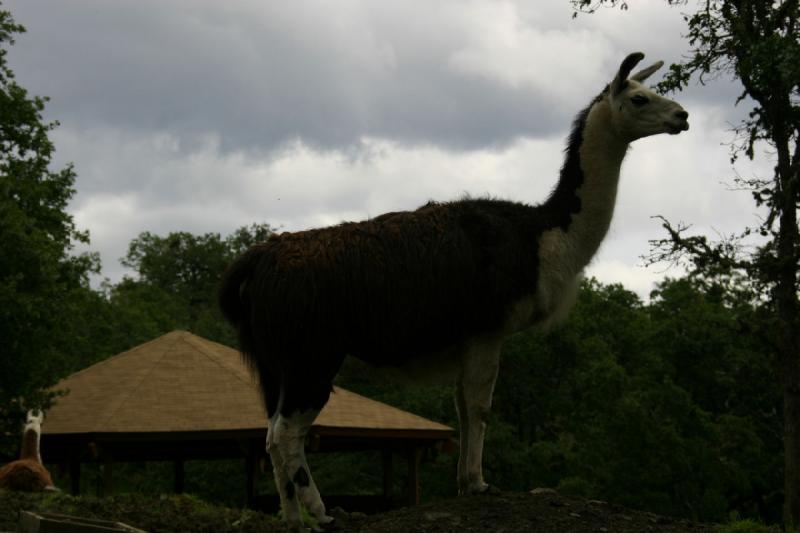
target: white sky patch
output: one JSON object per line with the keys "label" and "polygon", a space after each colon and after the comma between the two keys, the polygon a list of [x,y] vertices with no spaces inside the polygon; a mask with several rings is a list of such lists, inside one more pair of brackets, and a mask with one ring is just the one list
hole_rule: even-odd
{"label": "white sky patch", "polygon": [[[690,234],[707,235],[712,242],[722,235],[731,235],[758,223],[757,210],[748,192],[727,190],[725,183],[731,183],[734,172],[729,160],[729,148],[724,143],[732,139],[719,108],[705,107],[690,110],[690,130],[677,136],[658,136],[636,141],[632,146],[623,164],[615,214],[607,237],[587,272],[605,282],[621,282],[644,298],[648,296],[654,282],[666,276],[679,277],[684,270],[659,264],[645,268],[643,258],[651,253],[650,240],[666,238],[667,234],[656,215],[663,216],[675,226],[681,223],[691,225]],[[769,162],[762,158],[754,162],[742,159],[735,167],[741,174],[769,176]]]}
{"label": "white sky patch", "polygon": [[622,283],[626,289],[637,293],[644,302],[649,301],[649,295],[659,281],[663,281],[665,274],[674,277],[678,277],[683,273],[676,269],[671,269],[668,273],[664,269],[646,268],[642,265],[632,264],[617,260],[594,260],[586,270],[586,277],[594,277],[603,283]]}
{"label": "white sky patch", "polygon": [[464,48],[453,53],[450,59],[451,67],[462,72],[494,79],[516,88],[532,87],[558,101],[567,102],[586,97],[586,87],[597,87],[597,93],[607,81],[608,71],[604,69],[611,61],[614,51],[608,38],[598,32],[581,28],[577,26],[557,29],[544,29],[527,25],[516,5],[510,2],[487,2],[464,12],[461,16],[470,39]]}
{"label": "white sky patch", "polygon": [[[530,203],[542,202],[556,182],[561,160],[561,140],[521,140],[502,150],[481,150],[456,154],[436,147],[410,147],[382,139],[363,139],[358,158],[341,151],[317,151],[297,141],[272,158],[260,159],[240,153],[222,153],[212,140],[190,153],[179,152],[176,142],[164,136],[142,140],[111,132],[68,132],[62,129],[59,136],[64,145],[92,146],[106,157],[91,156],[91,163],[77,181],[95,193],[84,195],[70,207],[79,226],[91,229],[92,248],[100,250],[106,275],[116,282],[124,271],[117,263],[126,251],[129,241],[145,230],[162,235],[171,231],[216,232],[228,234],[237,227],[263,221],[283,230],[292,231],[373,217],[389,211],[415,209],[430,200],[449,201],[468,195],[500,197]],[[137,161],[146,161],[153,166],[144,179],[139,179]],[[103,187],[102,183],[113,183],[118,192]],[[130,169],[130,175],[119,175],[119,169]]]}
{"label": "white sky patch", "polygon": [[[657,136],[635,142],[623,165],[617,208],[616,228],[641,226],[646,216],[661,215],[674,222],[680,221],[692,224],[702,231],[715,227],[723,231],[734,231],[757,222],[756,209],[749,193],[728,191],[725,184],[733,181],[734,169],[730,166],[728,145],[722,144],[732,139],[719,108],[704,107],[690,110],[690,130],[678,136]],[[735,168],[743,175],[759,174],[763,176],[770,176],[769,162],[763,159],[753,162],[741,160]]]}

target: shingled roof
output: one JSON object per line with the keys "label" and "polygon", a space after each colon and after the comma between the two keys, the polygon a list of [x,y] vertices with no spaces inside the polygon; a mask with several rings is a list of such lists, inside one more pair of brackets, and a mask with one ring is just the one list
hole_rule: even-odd
{"label": "shingled roof", "polygon": [[[44,435],[161,434],[175,432],[207,432],[237,430],[265,430],[267,418],[255,380],[237,350],[205,339],[185,331],[174,331],[73,374],[57,384],[54,389],[67,391],[47,413],[43,429]],[[335,386],[331,398],[314,423],[311,431],[321,435],[366,435],[382,432],[402,437],[445,439],[453,433],[449,427]]]}

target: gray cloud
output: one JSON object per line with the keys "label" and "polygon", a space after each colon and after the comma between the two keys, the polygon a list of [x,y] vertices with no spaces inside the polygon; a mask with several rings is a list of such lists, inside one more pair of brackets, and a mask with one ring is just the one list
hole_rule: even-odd
{"label": "gray cloud", "polygon": [[[77,128],[124,126],[128,130],[168,132],[190,147],[198,135],[217,134],[224,150],[250,149],[269,151],[297,138],[325,150],[353,145],[364,135],[394,138],[411,144],[430,143],[463,149],[508,142],[518,136],[550,133],[564,121],[562,106],[534,85],[511,86],[499,80],[453,69],[450,63],[452,54],[470,45],[465,33],[476,20],[441,17],[426,24],[393,18],[370,3],[239,3],[152,1],[106,3],[89,0],[62,2],[28,0],[8,2],[17,19],[28,27],[31,35],[20,38],[11,58],[21,80],[35,92],[53,96],[48,113]],[[394,6],[395,16],[422,18],[423,13]]]}
{"label": "gray cloud", "polygon": [[[35,94],[52,96],[46,115],[63,123],[53,136],[57,149],[55,165],[75,161],[78,192],[70,208],[80,227],[91,230],[92,248],[101,251],[106,275],[116,281],[125,271],[116,261],[140,231],[227,232],[251,222],[266,222],[291,230],[360,219],[390,210],[413,209],[429,199],[448,200],[465,194],[492,195],[534,203],[543,199],[555,182],[571,118],[603,88],[627,53],[642,49],[650,60],[678,61],[687,48],[680,11],[656,2],[638,3],[625,13],[609,9],[573,21],[567,0],[467,2],[359,1],[236,2],[157,0],[110,2],[104,0],[7,0],[4,4],[27,29],[7,56],[21,84]],[[624,168],[617,211],[609,238],[589,271],[608,281],[625,281],[644,296],[659,274],[636,267],[648,241],[661,233],[649,216],[659,214],[723,231],[753,222],[752,205],[725,192],[718,182],[732,175],[723,141],[731,139],[725,128],[748,111],[731,107],[740,87],[721,79],[710,86],[692,86],[675,97],[691,112],[692,130],[676,138],[659,137],[637,142]],[[745,164],[743,174],[768,172],[770,161],[761,159],[754,165]]]}

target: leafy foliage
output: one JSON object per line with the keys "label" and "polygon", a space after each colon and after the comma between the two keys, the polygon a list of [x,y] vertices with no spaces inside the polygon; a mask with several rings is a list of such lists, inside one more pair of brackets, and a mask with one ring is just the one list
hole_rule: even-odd
{"label": "leafy foliage", "polygon": [[[73,353],[84,332],[83,326],[73,318],[75,309],[94,297],[88,290],[88,275],[99,268],[97,257],[90,254],[74,255],[72,251],[75,242],[88,242],[88,234],[77,229],[66,207],[73,194],[74,171],[71,165],[56,171],[50,169],[54,147],[48,135],[58,124],[44,122],[42,116],[46,99],[38,96],[31,97],[16,81],[7,63],[7,46],[13,44],[13,36],[24,31],[23,27],[15,23],[9,11],[0,10],[0,336],[3,346],[3,355],[0,359],[0,454],[7,454],[16,444],[16,435],[25,410],[33,406],[45,405],[51,396],[43,391],[64,370],[61,363],[65,354]],[[14,435],[14,446],[9,443],[8,435]]]}
{"label": "leafy foliage", "polygon": [[[681,62],[671,65],[669,73],[659,86],[664,91],[682,90],[693,78],[703,84],[710,79],[729,76],[741,83],[742,91],[735,103],[751,106],[747,117],[734,127],[735,138],[731,145],[731,163],[743,156],[749,158],[766,157],[774,166],[770,177],[736,178],[738,188],[751,191],[756,207],[765,212],[760,224],[712,243],[705,235],[686,235],[688,225],[674,225],[662,218],[667,237],[654,240],[650,262],[669,261],[687,263],[693,276],[709,283],[728,283],[735,279],[765,304],[762,308],[771,314],[772,328],[767,336],[773,349],[774,363],[779,370],[775,376],[783,385],[785,499],[784,526],[788,529],[800,527],[800,279],[800,231],[797,214],[800,196],[800,4],[796,0],[700,0],[696,10],[684,16],[688,31],[686,35],[690,49]],[[602,6],[629,7],[623,0],[571,0],[575,9],[591,12]],[[669,5],[686,5],[686,0],[666,0]]]}
{"label": "leafy foliage", "polygon": [[[548,333],[526,332],[512,337],[505,347],[485,451],[487,479],[504,488],[525,491],[537,486],[556,486],[562,491],[691,518],[723,520],[730,514],[773,521],[780,517],[781,435],[780,396],[764,337],[771,326],[755,301],[740,298],[727,287],[689,278],[662,282],[647,305],[620,285],[604,285],[592,279],[584,283],[574,312],[565,324]],[[211,297],[197,297],[213,290],[225,260],[242,248],[236,242],[251,242],[265,226],[242,229],[232,236],[175,234],[161,237],[146,233],[133,241],[126,261],[137,270],[137,278],[126,278],[89,303],[110,327],[91,331],[96,345],[120,351],[180,326],[229,343]],[[416,386],[387,380],[356,360],[348,360],[338,379],[341,386],[456,427],[451,387],[444,385]],[[321,488],[328,493],[378,492],[381,486],[379,458],[342,454],[311,457]],[[205,498],[236,505],[241,497],[242,465],[196,462],[187,478],[187,488]],[[439,452],[426,456],[422,475],[425,500],[454,496],[455,455]],[[131,489],[168,486],[169,468],[144,468],[126,464],[123,469]],[[397,469],[395,493],[403,491],[404,468]],[[268,480],[262,479],[262,490],[270,490]]]}
{"label": "leafy foliage", "polygon": [[[524,332],[506,344],[484,453],[488,480],[506,489],[524,490],[542,485],[671,514],[718,520],[732,516],[779,520],[781,504],[782,394],[774,353],[780,348],[774,301],[768,291],[776,284],[769,269],[759,278],[736,256],[737,248],[720,248],[700,237],[689,240],[665,222],[675,249],[694,253],[695,276],[662,282],[647,304],[621,286],[586,281],[573,314],[564,325],[549,332]],[[65,210],[73,192],[74,170],[69,166],[59,171],[49,170],[53,149],[47,135],[56,124],[41,121],[45,98],[29,97],[14,81],[5,59],[12,37],[23,29],[0,9],[0,334],[4,351],[0,363],[0,454],[12,454],[18,443],[18,421],[26,406],[46,402],[44,390],[68,373],[180,327],[223,343],[236,344],[215,306],[216,285],[227,262],[250,245],[266,238],[272,230],[265,224],[241,228],[231,235],[176,233],[160,236],[145,232],[132,241],[123,262],[137,273],[99,291],[89,288],[88,275],[99,268],[96,256],[72,254],[74,242],[88,242]],[[723,42],[722,53],[735,53],[741,43],[708,41],[720,24],[729,24],[733,7],[766,19],[776,34],[752,43],[757,57],[778,56],[776,72],[760,63],[688,63],[673,69],[668,78],[676,89],[693,74],[713,73],[729,66],[760,88],[770,80],[791,84],[796,68],[794,49],[779,46],[778,40],[791,37],[795,2],[773,2],[771,7],[785,9],[784,18],[744,1],[707,3],[715,17],[696,19],[698,53]],[[403,383],[388,383],[356,361],[349,361],[338,378],[342,386],[455,427],[455,412],[449,386],[410,387]],[[347,494],[381,486],[376,461],[344,455],[314,458],[323,490]],[[188,489],[218,501],[240,494],[241,465],[197,463],[189,467]],[[428,455],[422,474],[426,500],[454,495],[455,455],[441,452]],[[162,478],[169,468],[124,466],[130,490],[166,486]],[[757,141],[768,128],[773,101],[755,99],[760,110],[750,117]],[[761,204],[780,215],[773,193],[789,191],[780,180],[758,187]],[[749,264],[778,256],[778,245],[768,245]],[[622,3],[578,1],[585,7]],[[185,510],[185,499],[164,503]],[[795,120],[793,99],[788,119]]]}
{"label": "leafy foliage", "polygon": [[174,329],[185,329],[213,340],[234,344],[234,337],[222,318],[216,303],[217,288],[224,270],[233,259],[251,245],[264,240],[273,232],[268,224],[254,224],[239,229],[224,239],[218,234],[212,233],[198,236],[185,232],[173,232],[164,237],[144,232],[132,241],[122,263],[136,271],[136,279],[127,277],[110,290],[110,305],[120,313],[139,314],[144,321],[141,325],[137,320],[123,319],[121,325],[137,329],[129,332],[128,341],[137,344]]}
{"label": "leafy foliage", "polygon": [[[662,513],[723,521],[730,512],[777,521],[780,516],[781,437],[780,396],[767,352],[754,331],[765,327],[748,303],[733,307],[720,293],[690,279],[668,280],[659,286],[648,305],[619,285],[603,285],[592,279],[584,284],[575,310],[564,325],[548,333],[526,332],[513,336],[505,346],[485,448],[486,478],[501,487],[518,491],[546,485],[579,495],[609,500]],[[416,388],[390,384],[357,362],[348,362],[339,378],[342,386],[456,426],[449,386]],[[424,485],[427,498],[450,496],[454,489],[454,458],[437,456],[431,466],[443,478]]]}

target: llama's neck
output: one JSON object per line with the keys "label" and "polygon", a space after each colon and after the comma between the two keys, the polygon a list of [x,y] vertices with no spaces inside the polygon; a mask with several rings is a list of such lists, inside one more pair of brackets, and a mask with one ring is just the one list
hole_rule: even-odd
{"label": "llama's neck", "polygon": [[611,128],[610,111],[606,102],[593,105],[588,116],[579,153],[581,167],[584,174],[584,184],[576,191],[581,203],[581,210],[574,218],[572,231],[567,231],[567,238],[572,234],[576,248],[582,252],[584,266],[590,261],[597,251],[609,228],[615,205],[621,166],[629,145],[619,137]]}
{"label": "llama's neck", "polygon": [[20,455],[20,459],[36,460],[41,464],[40,447],[40,429],[38,426],[28,425],[24,430],[22,446]]}
{"label": "llama's neck", "polygon": [[541,245],[550,248],[547,252],[559,262],[566,275],[577,275],[589,262],[597,251],[608,230],[613,214],[621,165],[628,147],[628,142],[620,138],[611,128],[610,110],[605,100],[597,100],[587,112],[580,114],[571,135],[565,162],[558,185],[544,207],[557,213],[555,227],[543,234]]}

